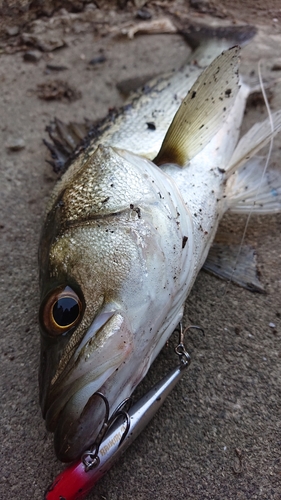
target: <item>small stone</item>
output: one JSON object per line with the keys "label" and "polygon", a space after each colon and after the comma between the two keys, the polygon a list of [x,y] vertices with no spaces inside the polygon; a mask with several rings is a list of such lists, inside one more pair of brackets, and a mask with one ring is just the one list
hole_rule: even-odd
{"label": "small stone", "polygon": [[281,69],[281,62],[280,60],[278,61],[271,67],[271,71],[280,71]]}
{"label": "small stone", "polygon": [[38,35],[27,33],[22,33],[21,38],[22,42],[27,45],[31,46],[43,52],[51,52],[57,49],[65,46],[65,41],[62,39],[53,35],[51,31],[47,33]]}
{"label": "small stone", "polygon": [[19,27],[17,26],[10,26],[6,28],[6,33],[10,36],[15,36],[19,34]]}
{"label": "small stone", "polygon": [[271,322],[269,324],[270,329],[271,328],[276,328],[276,327],[275,323]]}
{"label": "small stone", "polygon": [[69,69],[68,66],[60,65],[51,64],[47,64],[46,67],[47,70],[54,71],[64,71]]}
{"label": "small stone", "polygon": [[137,10],[136,17],[137,19],[148,20],[152,18],[152,14],[146,9],[144,8]]}
{"label": "small stone", "polygon": [[106,61],[106,58],[104,54],[101,54],[97,56],[90,60],[89,63],[91,65],[95,65],[103,63]]}
{"label": "small stone", "polygon": [[9,139],[6,145],[7,148],[12,151],[18,151],[24,148],[25,148],[25,142],[23,138],[13,138]]}
{"label": "small stone", "polygon": [[25,61],[30,62],[38,62],[42,56],[42,54],[41,52],[36,50],[31,50],[33,51],[28,51],[24,53],[23,58]]}
{"label": "small stone", "polygon": [[84,11],[86,12],[88,11],[92,11],[97,9],[97,7],[94,3],[90,3],[88,4],[84,7]]}

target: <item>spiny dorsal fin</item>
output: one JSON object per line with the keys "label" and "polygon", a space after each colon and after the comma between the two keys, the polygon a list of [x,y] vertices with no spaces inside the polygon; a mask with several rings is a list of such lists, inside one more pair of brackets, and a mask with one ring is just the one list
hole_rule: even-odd
{"label": "spiny dorsal fin", "polygon": [[194,84],[181,104],[168,130],[158,154],[154,161],[157,165],[161,165],[165,163],[172,163],[183,166],[203,149],[217,132],[220,128],[223,121],[232,107],[239,88],[239,77],[238,72],[240,48],[235,46],[219,55],[202,73]]}

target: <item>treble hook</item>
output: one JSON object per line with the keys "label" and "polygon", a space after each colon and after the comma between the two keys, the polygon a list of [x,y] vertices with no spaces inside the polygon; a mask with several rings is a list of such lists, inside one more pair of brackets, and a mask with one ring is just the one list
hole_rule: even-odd
{"label": "treble hook", "polygon": [[124,417],[126,425],[119,442],[119,446],[121,445],[126,436],[129,431],[130,425],[130,418],[125,408],[127,404],[129,410],[131,403],[131,397],[124,399],[116,408],[110,418],[109,417],[110,410],[108,400],[105,395],[100,392],[96,392],[95,395],[100,397],[103,401],[105,405],[105,414],[102,426],[100,431],[94,443],[89,450],[85,451],[82,456],[81,459],[85,467],[85,472],[87,472],[91,469],[98,466],[100,463],[99,451],[100,447],[112,425],[116,422],[116,420],[122,416]]}

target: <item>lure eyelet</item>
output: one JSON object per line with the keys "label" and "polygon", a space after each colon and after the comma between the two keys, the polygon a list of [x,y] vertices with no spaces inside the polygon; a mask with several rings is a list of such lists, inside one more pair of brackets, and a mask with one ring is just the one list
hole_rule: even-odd
{"label": "lure eyelet", "polygon": [[51,292],[43,302],[40,309],[40,320],[43,327],[47,334],[55,337],[61,335],[77,325],[81,320],[83,308],[81,300],[75,291],[70,286],[61,286]]}

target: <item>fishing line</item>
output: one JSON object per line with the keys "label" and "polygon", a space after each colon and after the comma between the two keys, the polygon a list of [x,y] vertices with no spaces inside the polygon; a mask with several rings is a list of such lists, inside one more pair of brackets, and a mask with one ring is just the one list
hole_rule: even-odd
{"label": "fishing line", "polygon": [[[241,254],[242,248],[244,243],[250,220],[254,210],[254,207],[258,198],[265,175],[268,168],[269,163],[272,152],[273,144],[274,139],[272,135],[270,142],[265,164],[260,181],[258,188],[255,195],[252,207],[247,217],[240,245],[238,251],[234,266],[230,278],[225,285],[222,296],[226,295],[226,290],[229,285],[232,281],[236,271],[238,261]],[[269,104],[262,79],[261,70],[261,60],[258,63],[258,75],[259,79],[260,87],[266,107],[269,119],[272,134],[274,133],[274,126],[271,112]]]}

